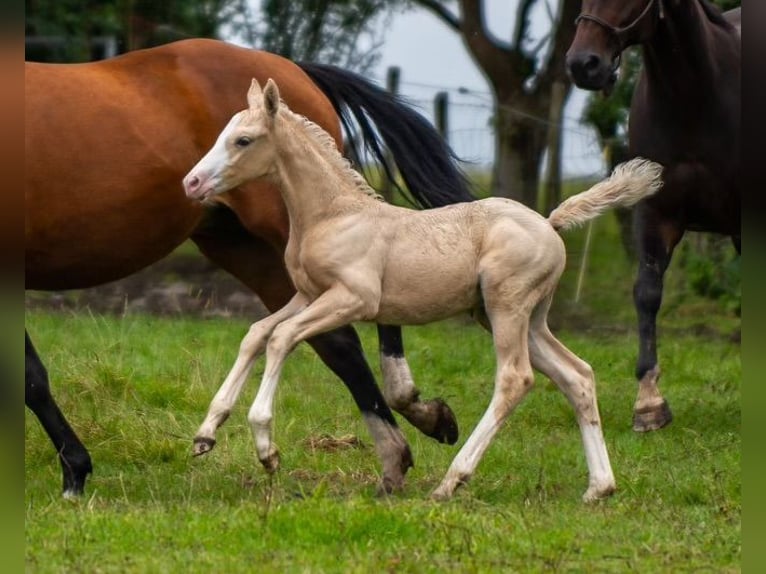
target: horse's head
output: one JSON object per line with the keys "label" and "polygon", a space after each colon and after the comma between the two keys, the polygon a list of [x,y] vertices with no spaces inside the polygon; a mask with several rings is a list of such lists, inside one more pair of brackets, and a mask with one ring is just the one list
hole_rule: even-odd
{"label": "horse's head", "polygon": [[269,79],[263,91],[257,81],[253,78],[247,97],[249,108],[234,115],[218,137],[214,145],[185,177],[183,183],[187,196],[201,201],[234,188],[248,181],[269,175],[274,169],[276,152],[272,134],[280,103],[279,91],[275,82]]}
{"label": "horse's head", "polygon": [[614,82],[620,55],[626,47],[646,41],[653,33],[658,20],[662,15],[662,0],[583,0],[581,12],[575,21],[576,29],[575,37],[567,53],[566,64],[569,75],[578,87],[591,90],[609,89]]}

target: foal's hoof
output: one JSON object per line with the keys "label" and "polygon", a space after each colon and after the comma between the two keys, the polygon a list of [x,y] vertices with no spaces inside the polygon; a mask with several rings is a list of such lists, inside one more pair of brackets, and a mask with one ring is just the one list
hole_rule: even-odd
{"label": "foal's hoof", "polygon": [[642,408],[634,410],[633,423],[633,430],[637,432],[647,432],[657,430],[667,425],[672,421],[673,417],[672,413],[666,400],[663,399],[660,403]]}
{"label": "foal's hoof", "polygon": [[211,451],[214,447],[216,443],[216,439],[205,437],[195,437],[193,440],[193,456],[197,457],[206,454]]}
{"label": "foal's hoof", "polygon": [[584,494],[582,498],[584,503],[591,503],[608,498],[615,492],[616,488],[614,482],[603,484],[590,486]]}
{"label": "foal's hoof", "polygon": [[434,409],[436,412],[436,420],[433,430],[426,434],[439,442],[452,445],[457,442],[459,435],[459,430],[457,421],[453,412],[446,402],[440,398],[436,398],[425,402],[429,409]]}

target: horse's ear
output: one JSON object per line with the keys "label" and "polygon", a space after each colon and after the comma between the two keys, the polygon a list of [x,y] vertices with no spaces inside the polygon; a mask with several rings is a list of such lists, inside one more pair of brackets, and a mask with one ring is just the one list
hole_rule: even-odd
{"label": "horse's ear", "polygon": [[280,103],[279,91],[276,83],[271,79],[269,79],[266,84],[263,94],[264,105],[269,116],[273,118],[276,116]]}
{"label": "horse's ear", "polygon": [[262,93],[262,90],[257,80],[254,77],[251,82],[251,85],[248,91],[247,96],[248,105],[250,108],[254,108],[260,105]]}

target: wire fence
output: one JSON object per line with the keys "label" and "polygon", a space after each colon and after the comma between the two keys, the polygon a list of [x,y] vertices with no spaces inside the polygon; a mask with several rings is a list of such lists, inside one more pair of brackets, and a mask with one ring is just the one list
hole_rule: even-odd
{"label": "wire fence", "polygon": [[[494,160],[495,136],[492,119],[495,110],[491,92],[458,86],[445,86],[403,81],[399,83],[399,94],[431,121],[435,121],[434,99],[439,92],[447,93],[448,109],[446,138],[458,156],[469,165],[481,168],[490,169]],[[585,99],[584,93],[572,92],[564,111],[562,126],[562,173],[565,178],[583,178],[602,177],[607,169],[596,132],[579,121]],[[505,106],[507,110],[548,127],[550,121],[546,118],[538,117],[516,108]],[[547,157],[542,157],[541,170],[546,165]]]}

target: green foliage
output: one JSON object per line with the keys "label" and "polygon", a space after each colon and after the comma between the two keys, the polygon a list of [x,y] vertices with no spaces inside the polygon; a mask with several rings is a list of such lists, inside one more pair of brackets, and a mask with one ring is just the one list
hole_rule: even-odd
{"label": "green foliage", "polygon": [[217,37],[221,26],[226,24],[234,33],[251,24],[246,0],[164,0],[160,2],[153,0],[25,0],[26,14],[26,36],[54,36],[64,40],[60,47],[44,49],[32,48],[27,55],[27,59],[70,62],[85,61],[92,59],[90,39],[95,36],[114,36],[117,40],[120,52],[153,46],[188,37]]}
{"label": "green foliage", "polygon": [[262,15],[257,36],[257,43],[259,48],[279,54],[296,61],[315,61],[338,65],[345,68],[361,72],[370,70],[379,60],[379,49],[382,44],[386,26],[380,24],[380,18],[388,13],[391,2],[384,0],[360,0],[353,2],[345,0],[298,0],[287,2],[280,0],[264,0],[261,5]]}
{"label": "green foliage", "polygon": [[677,255],[689,286],[693,293],[714,300],[721,301],[727,309],[739,316],[741,312],[741,258],[733,248],[729,239],[710,235],[698,235],[693,241],[685,242],[679,249]]}

